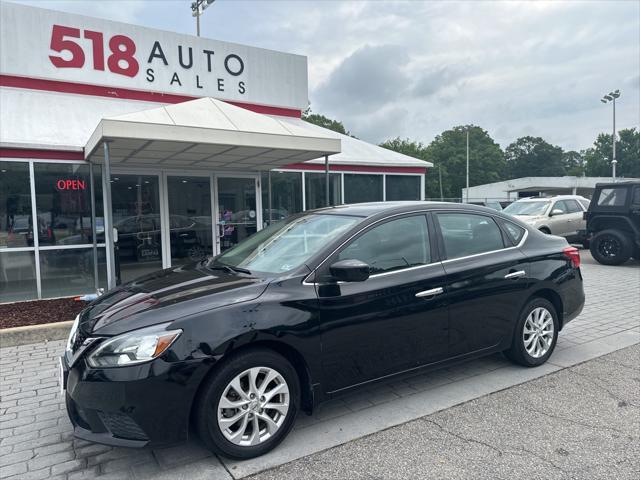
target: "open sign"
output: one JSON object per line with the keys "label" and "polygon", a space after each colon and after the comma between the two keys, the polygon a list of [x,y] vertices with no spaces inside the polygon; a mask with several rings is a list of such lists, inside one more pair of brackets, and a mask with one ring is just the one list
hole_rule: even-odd
{"label": "open sign", "polygon": [[86,186],[86,181],[77,179],[60,179],[56,181],[56,186],[58,190],[85,190]]}

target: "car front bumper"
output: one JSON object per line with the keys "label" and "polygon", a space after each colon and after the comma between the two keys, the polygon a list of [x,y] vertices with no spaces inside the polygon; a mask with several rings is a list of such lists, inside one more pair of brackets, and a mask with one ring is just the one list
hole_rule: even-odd
{"label": "car front bumper", "polygon": [[85,440],[122,447],[143,447],[147,445],[168,445],[184,441],[188,438],[190,413],[197,389],[207,372],[207,367],[201,362],[167,362],[162,359],[157,359],[149,363],[127,367],[96,369],[90,368],[82,357],[70,368],[64,355],[61,359],[61,386],[66,387],[65,396],[67,411],[74,428],[74,436]]}

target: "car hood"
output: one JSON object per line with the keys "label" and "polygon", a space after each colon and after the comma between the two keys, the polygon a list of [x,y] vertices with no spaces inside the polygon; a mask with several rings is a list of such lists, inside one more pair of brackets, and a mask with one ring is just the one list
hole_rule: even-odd
{"label": "car hood", "polygon": [[122,286],[100,297],[80,313],[80,329],[88,335],[114,335],[140,328],[170,321],[196,313],[240,302],[253,300],[262,294],[269,282],[264,279],[242,274],[236,274],[222,270],[212,270],[201,264],[194,264],[155,272]]}
{"label": "car hood", "polygon": [[515,218],[525,223],[532,224],[540,221],[544,219],[546,217],[542,216],[538,216],[520,215],[511,215]]}

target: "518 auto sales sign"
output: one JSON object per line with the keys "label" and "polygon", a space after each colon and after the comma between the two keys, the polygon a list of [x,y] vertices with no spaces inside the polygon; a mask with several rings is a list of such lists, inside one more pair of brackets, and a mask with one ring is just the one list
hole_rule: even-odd
{"label": "518 auto sales sign", "polygon": [[17,76],[201,97],[205,96],[253,104],[298,109],[306,109],[308,101],[306,57],[208,39],[162,31],[116,22],[2,2],[0,9],[0,73]]}

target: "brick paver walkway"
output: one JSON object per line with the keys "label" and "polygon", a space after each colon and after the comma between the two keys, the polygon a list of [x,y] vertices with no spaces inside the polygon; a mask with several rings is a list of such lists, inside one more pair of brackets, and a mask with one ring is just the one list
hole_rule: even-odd
{"label": "brick paver walkway", "polygon": [[[179,473],[179,478],[191,478],[208,471],[207,478],[230,478],[229,472],[208,452],[195,442],[171,448],[134,450],[110,447],[74,439],[58,386],[57,357],[64,348],[62,341],[0,349],[0,478],[8,480],[50,479],[71,480],[95,478],[102,480],[115,479],[172,478]],[[640,326],[640,264],[635,263],[620,267],[605,267],[595,263],[583,251],[583,270],[587,300],[583,313],[562,332],[558,346],[559,351],[631,329]],[[463,383],[473,377],[509,366],[500,354],[486,358],[379,386],[325,404],[311,417],[301,415],[295,425],[297,430],[324,423],[328,426],[345,417],[369,408],[373,414],[380,406],[447,384]]]}

